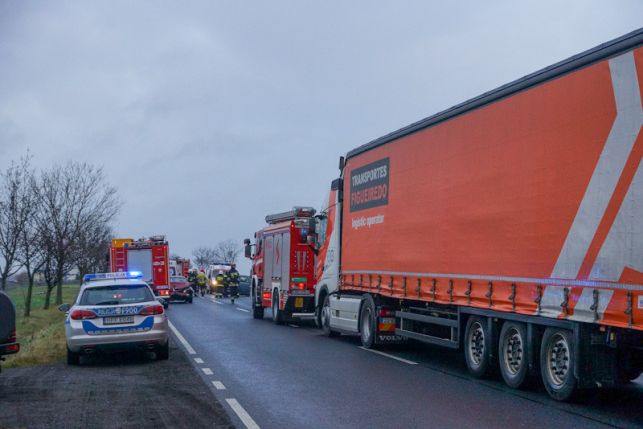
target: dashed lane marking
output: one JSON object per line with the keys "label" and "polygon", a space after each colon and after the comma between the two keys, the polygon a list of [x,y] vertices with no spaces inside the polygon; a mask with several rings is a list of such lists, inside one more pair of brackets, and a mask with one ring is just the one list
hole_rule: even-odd
{"label": "dashed lane marking", "polygon": [[207,375],[213,375],[213,371],[209,368],[201,368],[204,374]]}
{"label": "dashed lane marking", "polygon": [[236,307],[237,310],[249,313],[249,310],[244,309],[239,307]]}
{"label": "dashed lane marking", "polygon": [[297,325],[292,324],[288,324],[289,327],[298,328],[300,327]]}
{"label": "dashed lane marking", "polygon": [[364,348],[366,347],[359,346],[360,349],[380,355],[411,365],[417,365],[418,363],[416,362],[401,358],[390,354],[375,350]]}
{"label": "dashed lane marking", "polygon": [[177,338],[181,343],[189,354],[192,355],[196,354],[196,352],[183,336],[174,326],[169,320],[168,324],[170,328]]}
{"label": "dashed lane marking", "polygon": [[202,364],[204,363],[203,359],[196,357],[198,358],[194,358],[194,361],[198,364]]}
{"label": "dashed lane marking", "polygon": [[226,401],[242,422],[248,429],[258,429],[260,428],[243,407],[239,403],[236,399],[232,398],[226,398]]}
{"label": "dashed lane marking", "polygon": [[222,382],[218,381],[212,381],[212,383],[217,390],[226,390],[226,388],[223,384]]}

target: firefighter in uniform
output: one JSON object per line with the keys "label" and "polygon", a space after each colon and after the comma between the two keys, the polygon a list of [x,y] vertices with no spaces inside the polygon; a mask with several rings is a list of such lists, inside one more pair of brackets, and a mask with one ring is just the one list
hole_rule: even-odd
{"label": "firefighter in uniform", "polygon": [[197,273],[196,278],[196,282],[199,289],[201,293],[201,296],[204,296],[206,291],[206,287],[207,279],[205,274],[202,269]]}
{"label": "firefighter in uniform", "polygon": [[227,286],[227,278],[223,270],[219,270],[219,271],[214,278],[215,281],[214,288],[215,297],[219,298],[223,297],[225,290]]}
{"label": "firefighter in uniform", "polygon": [[233,304],[235,299],[239,297],[239,274],[236,268],[236,264],[232,263],[230,269],[227,274],[228,279],[229,295],[231,300]]}

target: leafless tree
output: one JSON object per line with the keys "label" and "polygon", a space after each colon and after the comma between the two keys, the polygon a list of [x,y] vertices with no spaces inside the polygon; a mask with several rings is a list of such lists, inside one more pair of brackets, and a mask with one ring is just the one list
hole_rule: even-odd
{"label": "leafless tree", "polygon": [[113,234],[110,224],[98,223],[87,228],[81,231],[76,242],[75,250],[76,254],[74,258],[81,280],[85,273],[108,271],[108,258],[111,241]]}
{"label": "leafless tree", "polygon": [[22,232],[29,216],[30,204],[27,200],[30,190],[30,182],[31,170],[30,163],[31,157],[27,155],[18,162],[12,162],[5,172],[0,173],[0,289],[5,290],[8,278],[20,269],[20,264],[17,257]]}
{"label": "leafless tree", "polygon": [[218,243],[214,250],[215,259],[219,262],[229,264],[236,263],[237,258],[241,250],[241,246],[237,244],[234,240],[226,240]]}
{"label": "leafless tree", "polygon": [[[102,169],[85,163],[70,162],[62,166],[56,166],[49,170],[41,173],[37,188],[37,196],[41,205],[41,215],[37,217],[39,223],[38,228],[42,235],[41,239],[50,259],[45,265],[45,278],[51,278],[53,268],[53,279],[56,289],[56,304],[62,303],[62,286],[64,278],[75,266],[84,232],[99,230],[101,225],[109,225],[120,209],[121,204],[116,195],[116,189],[108,184]],[[47,280],[48,286],[45,306],[48,306],[52,289],[51,284]]]}
{"label": "leafless tree", "polygon": [[47,249],[42,240],[42,236],[37,219],[41,212],[39,202],[37,198],[37,184],[33,170],[29,176],[29,186],[28,191],[25,195],[29,213],[20,237],[18,254],[17,258],[25,269],[22,273],[27,281],[27,288],[25,296],[24,314],[25,318],[30,316],[32,298],[35,276],[41,269],[47,260]]}
{"label": "leafless tree", "polygon": [[215,249],[208,247],[203,246],[193,250],[192,254],[193,254],[195,264],[199,268],[205,268],[209,265],[213,264],[217,262]]}

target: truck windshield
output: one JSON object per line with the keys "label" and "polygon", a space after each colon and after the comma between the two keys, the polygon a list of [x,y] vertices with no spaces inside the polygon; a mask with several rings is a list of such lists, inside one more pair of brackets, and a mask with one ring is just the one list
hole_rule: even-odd
{"label": "truck windshield", "polygon": [[89,288],[84,291],[79,303],[79,305],[114,305],[131,304],[152,301],[155,299],[146,285],[111,285],[107,286]]}

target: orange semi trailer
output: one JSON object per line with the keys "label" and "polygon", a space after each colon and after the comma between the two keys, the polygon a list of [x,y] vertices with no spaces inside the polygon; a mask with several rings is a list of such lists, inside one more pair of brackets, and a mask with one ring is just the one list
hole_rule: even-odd
{"label": "orange semi trailer", "polygon": [[498,368],[508,386],[519,388],[532,376],[540,376],[549,394],[557,400],[568,400],[577,389],[615,385],[638,377],[643,369],[643,155],[641,90],[643,86],[643,28],[354,149],[340,161],[341,177],[333,182],[327,203],[318,216],[316,294],[319,323],[328,336],[340,333],[359,334],[364,348],[408,338],[464,351],[468,371],[482,378]]}

